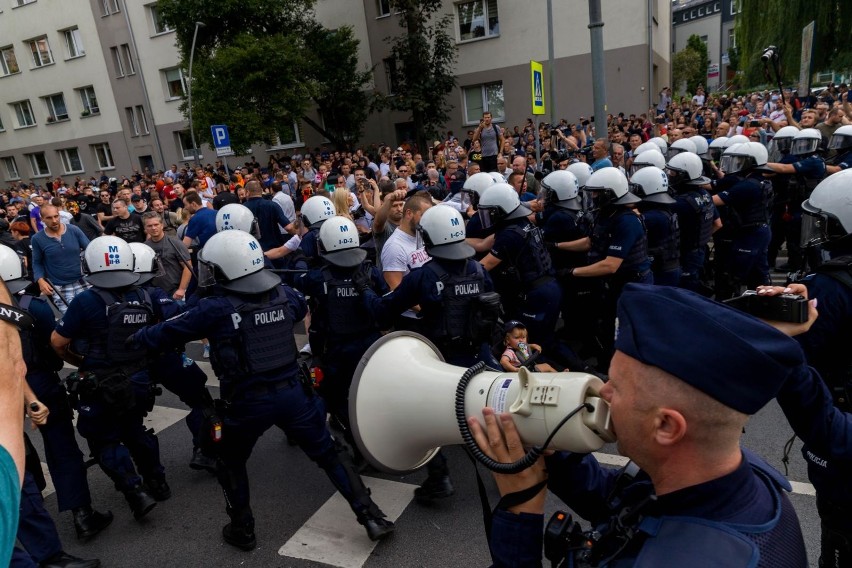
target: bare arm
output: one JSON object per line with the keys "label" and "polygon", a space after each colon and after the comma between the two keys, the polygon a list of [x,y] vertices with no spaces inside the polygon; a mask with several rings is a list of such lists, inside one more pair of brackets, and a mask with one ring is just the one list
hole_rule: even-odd
{"label": "bare arm", "polygon": [[613,274],[619,269],[623,262],[623,259],[615,257],[609,256],[589,266],[578,267],[573,270],[573,275],[576,277],[592,277],[605,276]]}
{"label": "bare arm", "polygon": [[[23,413],[25,365],[23,359],[19,331],[12,325],[0,320],[0,445],[8,451],[16,467],[20,485],[23,479],[25,453],[23,435]],[[4,283],[0,288],[0,303],[11,304],[11,297]]]}
{"label": "bare arm", "polygon": [[383,274],[385,280],[391,290],[393,290],[399,285],[402,280],[404,275],[403,272],[395,271],[384,271]]}

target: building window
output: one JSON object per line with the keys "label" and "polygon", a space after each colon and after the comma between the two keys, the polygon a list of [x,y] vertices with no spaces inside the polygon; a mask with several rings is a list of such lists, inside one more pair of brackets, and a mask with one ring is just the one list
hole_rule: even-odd
{"label": "building window", "polygon": [[730,0],[730,15],[735,15],[740,12],[737,0]]}
{"label": "building window", "polygon": [[698,16],[699,18],[703,16],[704,14],[704,9],[705,8],[702,7],[698,8]]}
{"label": "building window", "polygon": [[58,151],[62,164],[65,175],[66,174],[81,173],[84,169],[77,148],[69,148],[67,149],[63,149]]}
{"label": "building window", "polygon": [[735,30],[736,29],[732,28],[729,30],[728,37],[728,50],[732,50],[736,49],[736,41]]}
{"label": "building window", "polygon": [[47,106],[48,114],[47,122],[51,123],[68,119],[69,117],[63,94],[59,93],[42,98]]}
{"label": "building window", "polygon": [[173,100],[183,98],[186,92],[186,86],[184,77],[180,68],[172,68],[163,71],[167,87],[168,100]]}
{"label": "building window", "polygon": [[121,49],[123,56],[124,60],[126,60],[126,64],[127,74],[131,75],[135,74],[135,68],[133,62],[132,52],[129,44],[122,44]]}
{"label": "building window", "polygon": [[15,6],[18,7],[37,2],[35,1],[37,0],[15,0]]}
{"label": "building window", "polygon": [[17,122],[17,127],[21,128],[33,126],[36,124],[31,104],[29,100],[16,102],[11,104],[14,110]]}
{"label": "building window", "polygon": [[[176,131],[175,134],[177,138],[177,142],[183,159],[186,160],[194,159],[195,157],[193,150],[191,135],[188,131]],[[198,150],[199,158],[202,157],[200,148]]]}
{"label": "building window", "polygon": [[278,136],[275,144],[269,147],[269,150],[275,150],[286,149],[305,146],[301,140],[299,124],[294,120],[291,127],[278,132]]}
{"label": "building window", "polygon": [[502,82],[491,83],[467,87],[463,88],[465,120],[466,124],[477,124],[481,117],[483,112],[490,111],[494,122],[501,122],[505,119],[504,109],[503,86]]}
{"label": "building window", "polygon": [[708,42],[708,37],[707,35],[703,35],[701,36],[700,37],[700,41],[701,41],[705,44],[709,43]]}
{"label": "building window", "polygon": [[80,32],[78,28],[74,27],[63,31],[65,41],[67,57],[72,58],[79,57],[85,55],[85,49],[84,49]]}
{"label": "building window", "polygon": [[111,47],[110,50],[115,70],[115,76],[118,78],[124,77],[125,75],[123,64],[121,58],[118,47]]}
{"label": "building window", "polygon": [[108,16],[112,14],[117,13],[120,11],[118,0],[102,0],[102,16]]}
{"label": "building window", "polygon": [[52,56],[47,38],[44,35],[43,37],[34,39],[28,42],[33,58],[33,64],[35,68],[41,67],[53,63]]}
{"label": "building window", "polygon": [[378,17],[388,16],[391,12],[390,7],[390,0],[376,0],[376,2]]}
{"label": "building window", "polygon": [[93,86],[87,86],[79,89],[78,90],[81,99],[82,109],[81,116],[87,116],[99,114],[99,107]]}
{"label": "building window", "polygon": [[387,58],[383,60],[387,83],[388,90],[388,94],[393,96],[397,91],[397,84],[395,79],[397,67],[395,58]]}
{"label": "building window", "polygon": [[0,133],[5,132],[5,127],[3,123],[1,117],[0,119]]}
{"label": "building window", "polygon": [[0,49],[0,76],[4,76],[19,73],[20,69],[17,62],[13,46],[7,46]]}
{"label": "building window", "polygon": [[720,6],[720,2],[715,2],[714,5],[714,13],[720,12],[721,10]]}
{"label": "building window", "polygon": [[33,178],[34,177],[45,177],[50,175],[50,171],[46,159],[44,152],[35,152],[37,153],[25,154],[25,155],[29,163]]}
{"label": "building window", "polygon": [[159,10],[156,5],[151,5],[148,7],[150,13],[154,31],[155,34],[162,34],[172,32],[173,28],[169,27],[163,20]]}
{"label": "building window", "polygon": [[133,107],[125,107],[125,112],[127,121],[131,132],[131,136],[139,136],[139,129]]}
{"label": "building window", "polygon": [[15,180],[20,179],[20,177],[15,159],[14,157],[3,157],[2,160],[4,167],[6,175],[6,180]]}
{"label": "building window", "polygon": [[138,104],[135,108],[137,117],[137,121],[140,128],[140,133],[146,135],[150,133],[147,118],[145,111],[144,106]]}
{"label": "building window", "polygon": [[97,144],[91,146],[95,155],[99,170],[112,169],[115,167],[112,154],[108,143]]}
{"label": "building window", "polygon": [[459,41],[465,41],[485,37],[499,36],[499,25],[497,5],[497,0],[477,0],[456,4],[459,28]]}

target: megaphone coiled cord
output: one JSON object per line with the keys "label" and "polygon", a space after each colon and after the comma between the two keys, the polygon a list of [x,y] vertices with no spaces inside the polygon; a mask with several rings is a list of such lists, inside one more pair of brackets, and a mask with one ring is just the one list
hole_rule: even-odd
{"label": "megaphone coiled cord", "polygon": [[455,398],[455,409],[458,426],[465,445],[475,459],[491,471],[504,474],[515,474],[532,466],[544,452],[556,434],[563,425],[583,409],[593,413],[594,408],[590,403],[584,403],[579,405],[565,416],[556,426],[542,445],[533,447],[520,459],[510,463],[498,462],[487,455],[480,449],[473,436],[468,425],[465,406],[465,395],[467,387],[472,379],[487,368],[486,364],[480,361],[465,371],[462,375],[457,386]]}

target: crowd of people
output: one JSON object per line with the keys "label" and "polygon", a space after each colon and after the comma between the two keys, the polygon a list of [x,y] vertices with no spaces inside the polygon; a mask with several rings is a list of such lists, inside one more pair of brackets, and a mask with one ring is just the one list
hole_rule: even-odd
{"label": "crowd of people", "polygon": [[[490,545],[497,566],[537,565],[541,555],[543,488],[547,485],[599,528],[600,541],[585,552],[596,562],[654,554],[666,559],[673,536],[695,518],[707,519],[711,532],[692,535],[694,542],[733,531],[763,566],[802,566],[805,550],[785,489],[790,487],[761,460],[738,450],[743,422],[775,396],[803,441],[822,522],[823,566],[849,566],[852,526],[842,513],[850,498],[847,474],[850,366],[841,343],[849,338],[850,314],[835,312],[793,330],[799,343],[717,302],[756,288],[768,297],[783,292],[851,298],[852,206],[841,196],[852,189],[852,111],[845,84],[817,98],[769,91],[742,97],[697,95],[676,105],[665,88],[657,107],[644,114],[608,116],[608,133],[595,133],[593,119],[501,128],[488,111],[462,141],[450,132],[429,149],[403,146],[271,156],[265,166],[252,159],[231,173],[220,163],[122,177],[14,185],[0,193],[0,269],[12,295],[8,302],[36,322],[21,335],[27,367],[26,412],[40,428],[61,511],[71,511],[78,537],[90,538],[108,526],[113,516],[93,509],[68,407],[69,395],[79,415],[75,426],[138,520],[171,495],[155,436],[141,425],[160,385],[176,393],[191,410],[186,420],[194,447],[189,466],[217,474],[228,501],[224,541],[247,551],[256,545],[245,464],[258,437],[275,424],[325,471],[374,541],[394,531],[357,475],[367,465],[350,423],[349,386],[362,355],[389,329],[414,331],[430,339],[447,362],[466,368],[481,360],[494,369],[585,372],[610,379],[599,395],[610,403],[621,450],[645,471],[628,482],[602,471],[593,458],[558,454],[516,476],[497,476],[501,493],[524,493],[498,506]],[[64,554],[57,538],[34,540],[33,531],[51,522],[32,493],[21,521],[15,558],[44,566],[97,566]],[[502,461],[517,457],[512,420],[485,411],[485,427],[471,423],[480,446]],[[455,493],[446,458],[439,452],[414,496],[427,504]],[[210,400],[203,371],[176,346],[201,339],[222,385],[218,403]],[[635,538],[643,519],[676,519],[666,531]],[[610,515],[641,504],[630,526],[609,523]],[[771,269],[789,273],[790,287],[772,289]],[[304,318],[309,342],[296,346],[292,326]],[[69,382],[58,379],[63,360],[80,369]],[[223,442],[211,445],[207,434],[218,418]],[[681,480],[673,484],[659,465],[667,459]],[[714,509],[719,492],[733,487],[726,508]],[[682,362],[694,339],[707,348]],[[570,479],[582,485],[582,497],[567,495]],[[744,487],[759,498],[741,509]],[[826,385],[803,369],[806,361],[817,369]],[[635,381],[654,381],[640,397]],[[709,372],[724,360],[724,380]],[[788,547],[786,559],[770,551],[775,545]],[[613,494],[644,486],[624,500]],[[652,317],[657,311],[676,310],[670,318]],[[629,402],[657,411],[640,414]],[[788,262],[776,265],[783,246]],[[696,500],[685,508],[676,496]]]}

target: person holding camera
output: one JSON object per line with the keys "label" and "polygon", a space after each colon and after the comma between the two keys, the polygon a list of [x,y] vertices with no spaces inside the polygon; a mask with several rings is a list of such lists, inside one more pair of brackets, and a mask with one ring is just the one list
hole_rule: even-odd
{"label": "person holding camera", "polygon": [[[803,352],[793,339],[753,317],[683,289],[629,283],[619,301],[616,352],[609,369],[609,380],[598,393],[607,402],[620,453],[633,461],[619,471],[602,467],[593,456],[560,452],[543,458],[518,474],[494,474],[502,499],[494,514],[489,543],[495,567],[541,565],[542,544],[554,566],[567,559],[570,566],[750,566],[780,568],[807,567],[806,551],[796,513],[786,493],[792,488],[783,476],[739,444],[747,420],[778,394],[783,385],[805,367]],[[484,426],[473,416],[467,420],[481,450],[498,462],[512,462],[524,456],[523,443],[511,415],[484,408]],[[567,513],[551,521],[546,538],[543,533],[546,487],[592,525],[592,531],[571,530],[573,523],[564,523],[565,531],[554,530]],[[648,317],[648,313],[667,313],[665,318]]]}
{"label": "person holding camera", "polygon": [[492,172],[497,171],[497,156],[504,143],[504,137],[501,128],[492,123],[492,115],[490,111],[485,111],[479,124],[474,133],[472,142],[480,141],[481,150],[481,170],[485,172]]}

